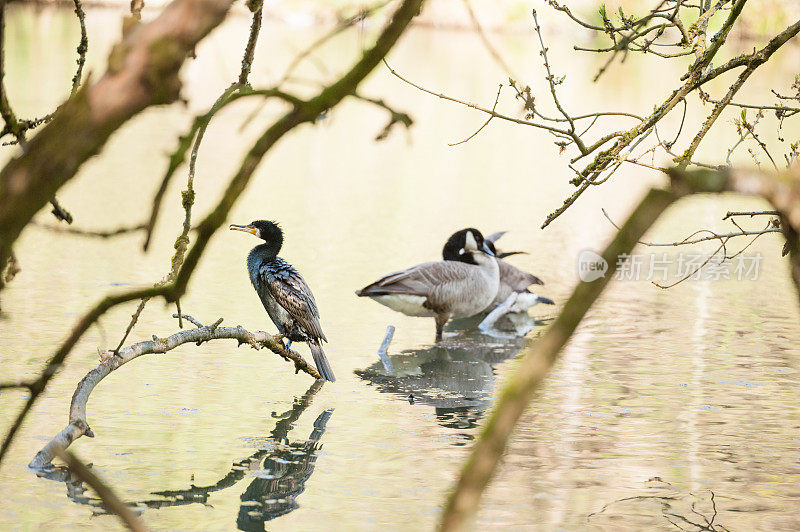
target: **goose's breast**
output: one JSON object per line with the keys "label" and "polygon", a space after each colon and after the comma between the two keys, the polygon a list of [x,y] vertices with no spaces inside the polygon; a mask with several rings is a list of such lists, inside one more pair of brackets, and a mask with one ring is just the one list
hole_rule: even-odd
{"label": "goose's breast", "polygon": [[482,271],[480,275],[476,275],[468,280],[456,291],[452,295],[452,303],[450,309],[454,317],[459,318],[472,316],[481,312],[491,305],[497,295],[499,283],[496,275],[491,275],[492,272],[484,273]]}
{"label": "goose's breast", "polygon": [[425,307],[426,297],[422,296],[403,294],[390,294],[386,295],[381,295],[369,296],[375,301],[395,311],[409,316],[420,317],[434,317],[436,314],[430,309]]}

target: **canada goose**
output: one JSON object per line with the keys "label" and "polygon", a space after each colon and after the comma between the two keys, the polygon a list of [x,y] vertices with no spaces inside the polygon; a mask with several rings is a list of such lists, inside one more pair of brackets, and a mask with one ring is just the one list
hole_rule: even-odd
{"label": "canada goose", "polygon": [[483,311],[495,298],[499,284],[499,268],[492,252],[477,229],[469,228],[453,234],[448,241],[459,256],[459,261],[443,261],[423,263],[404,270],[389,274],[356,292],[359,297],[368,297],[394,310],[410,316],[425,317],[436,317],[436,341],[441,340],[443,327],[450,318],[468,317]]}
{"label": "canada goose", "polygon": [[293,341],[306,342],[310,349],[318,371],[324,380],[335,381],[334,373],[321,346],[321,341],[327,342],[319,321],[319,315],[313,294],[298,271],[283,259],[277,256],[283,244],[283,233],[278,225],[270,221],[258,220],[246,225],[230,225],[230,229],[248,232],[266,241],[251,250],[246,261],[251,281],[268,314],[280,333],[287,339],[287,350]]}
{"label": "canada goose", "polygon": [[[503,252],[496,249],[495,242],[506,233],[505,231],[495,233],[485,238],[486,245],[496,254],[499,271],[499,286],[497,294],[493,301],[487,306],[487,310],[506,301],[512,293],[516,293],[517,297],[507,312],[521,312],[539,303],[554,304],[553,300],[538,295],[529,291],[528,287],[535,284],[544,285],[543,281],[534,275],[523,271],[506,262],[500,258],[516,254],[526,253],[521,251]],[[452,237],[443,247],[442,253],[444,261],[463,261],[463,255],[459,253],[459,248]],[[456,233],[456,235],[465,231],[465,229]]]}

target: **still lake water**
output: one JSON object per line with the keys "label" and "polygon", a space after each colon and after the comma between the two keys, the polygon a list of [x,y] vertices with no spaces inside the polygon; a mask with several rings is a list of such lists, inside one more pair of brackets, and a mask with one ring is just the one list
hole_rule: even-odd
{"label": "still lake water", "polygon": [[[657,174],[630,168],[587,196],[545,232],[539,223],[570,192],[566,162],[546,134],[497,121],[466,145],[448,147],[478,128],[485,118],[409,88],[381,67],[366,83],[363,94],[383,97],[417,119],[410,133],[397,131],[381,144],[372,140],[387,118],[380,111],[352,101],[282,142],[263,163],[229,220],[240,224],[259,217],[280,220],[287,236],[282,256],[298,267],[316,294],[337,382],[319,389],[272,354],[220,341],[141,358],[111,375],[94,391],[87,416],[97,438],[82,438],[71,448],[127,501],[140,505],[143,520],[154,529],[192,530],[423,529],[433,527],[446,494],[522,344],[454,329],[437,348],[432,320],[407,318],[353,295],[353,291],[389,271],[437,257],[448,234],[462,227],[509,231],[502,244],[531,252],[510,260],[546,280],[541,293],[562,303],[576,282],[575,259],[583,248],[600,249],[614,231],[599,209],[621,221],[645,187],[661,182]],[[767,235],[750,249],[763,255],[757,281],[688,281],[666,292],[645,281],[615,281],[584,322],[521,421],[506,458],[479,511],[475,528],[512,526],[515,530],[666,529],[709,521],[732,530],[795,530],[800,528],[800,356],[797,302],[777,236]],[[165,274],[180,219],[179,178],[173,187],[151,253],[142,255],[138,234],[103,242],[28,228],[16,250],[23,270],[3,294],[1,381],[35,373],[86,307],[116,286],[148,284]],[[240,12],[205,41],[184,74],[190,107],[150,109],[128,124],[59,196],[81,227],[108,228],[142,221],[177,134],[235,78],[249,20]],[[66,424],[69,399],[78,380],[96,363],[97,348],[116,345],[134,304],[111,312],[82,341],[27,420],[0,472],[0,529],[118,529],[115,517],[100,515],[93,494],[78,483],[39,478],[25,467],[35,451]],[[62,99],[71,77],[78,32],[70,10],[14,8],[8,18],[7,84],[18,115],[38,117]],[[391,65],[427,87],[490,107],[502,75],[473,33],[417,27],[390,56]],[[656,100],[682,69],[633,61],[602,84],[589,83],[600,59],[570,52],[574,35],[541,9],[554,65],[568,76],[562,95],[578,112],[603,106],[645,113]],[[247,279],[244,261],[253,239],[222,231],[212,242],[182,302],[184,311],[207,323],[224,316],[225,324],[273,330]],[[208,132],[198,162],[196,220],[214,202],[248,144],[278,108],[267,107],[242,131],[239,126],[255,107],[247,102],[221,115]],[[727,196],[690,199],[679,204],[648,234],[647,240],[674,241],[701,227],[723,229],[722,216],[730,209],[764,208],[758,201]],[[265,22],[252,77],[255,85],[277,80],[286,63],[325,28],[272,19]],[[539,49],[529,31],[494,36],[521,78],[541,89]],[[98,76],[120,24],[120,11],[93,8],[87,15],[90,43],[88,66]],[[756,98],[792,79],[799,51],[791,47],[741,95]],[[374,33],[368,29],[337,39],[319,55],[330,72],[342,69]],[[152,301],[131,337],[136,341],[177,331],[172,309]],[[719,153],[736,140],[728,123],[703,145],[704,153]],[[7,426],[24,399],[21,393],[0,395],[0,426]],[[397,326],[388,372],[375,354],[388,324]],[[551,318],[558,307],[536,307],[533,316]],[[321,75],[313,64],[300,71],[306,77]],[[503,108],[517,110],[508,93]],[[799,136],[789,123],[786,138]]]}

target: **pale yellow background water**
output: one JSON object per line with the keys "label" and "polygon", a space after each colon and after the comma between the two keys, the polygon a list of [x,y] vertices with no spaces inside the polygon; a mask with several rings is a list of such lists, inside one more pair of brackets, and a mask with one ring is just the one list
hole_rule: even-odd
{"label": "pale yellow background water", "polygon": [[[437,257],[445,237],[464,226],[510,231],[502,243],[531,253],[511,260],[546,280],[542,293],[562,303],[575,283],[575,257],[582,248],[600,248],[613,231],[599,208],[622,220],[641,191],[662,178],[642,169],[628,169],[587,196],[545,232],[538,227],[570,191],[566,161],[545,133],[497,121],[464,146],[448,147],[478,128],[485,117],[409,88],[380,67],[362,89],[410,113],[417,120],[409,134],[398,130],[380,144],[371,140],[386,122],[384,112],[349,101],[315,126],[300,128],[268,155],[229,220],[279,219],[287,235],[282,255],[299,268],[316,294],[338,381],[318,392],[287,438],[305,441],[318,414],[333,408],[313,470],[293,512],[266,523],[271,530],[431,528],[492,396],[513,367],[513,344],[455,332],[444,350],[430,350],[433,322],[400,316],[352,293],[385,272]],[[513,526],[533,530],[604,528],[672,528],[664,512],[702,521],[689,507],[711,518],[710,490],[719,512],[714,521],[733,530],[799,529],[800,477],[798,442],[800,372],[797,299],[780,255],[781,239],[768,235],[750,249],[764,254],[759,282],[688,282],[665,292],[646,282],[615,282],[591,312],[521,422],[506,459],[479,512],[479,527]],[[79,440],[72,448],[128,501],[159,500],[152,492],[214,484],[231,471],[231,464],[275,443],[265,442],[277,419],[311,383],[273,355],[219,341],[140,359],[110,376],[94,391],[87,415],[97,438]],[[0,381],[36,372],[85,308],[119,284],[148,284],[165,274],[181,215],[177,194],[186,173],[182,171],[171,189],[151,253],[142,255],[139,235],[107,241],[83,239],[29,228],[16,249],[23,270],[3,293]],[[177,135],[235,78],[249,20],[239,12],[207,39],[183,74],[190,106],[151,109],[129,122],[59,195],[81,227],[106,228],[142,221]],[[0,472],[0,529],[106,529],[119,523],[67,498],[66,485],[36,477],[25,466],[37,449],[66,423],[68,402],[77,381],[97,362],[96,348],[115,346],[134,306],[114,310],[86,335],[26,422]],[[72,73],[78,30],[69,10],[15,8],[8,17],[7,83],[15,107],[21,116],[44,114],[65,96]],[[647,113],[663,96],[683,69],[631,59],[599,85],[589,83],[600,58],[570,51],[577,36],[563,20],[540,9],[556,71],[569,75],[560,92],[574,113],[604,107]],[[473,33],[415,28],[390,55],[391,66],[431,89],[490,106],[503,75]],[[212,241],[182,303],[184,311],[207,323],[224,316],[226,324],[273,330],[247,278],[243,260],[254,241],[244,234],[221,232]],[[213,204],[247,146],[278,109],[269,106],[242,132],[238,127],[254,107],[247,103],[230,108],[210,127],[198,161],[196,219]],[[154,529],[226,530],[235,528],[243,491],[257,477],[254,470],[233,486],[210,494],[208,503],[145,510],[142,519]],[[276,81],[295,52],[326,30],[299,20],[266,20],[252,76],[255,85]],[[720,219],[728,209],[764,208],[758,201],[727,196],[689,199],[672,209],[647,238],[673,241],[700,227],[726,228]],[[532,85],[546,106],[538,45],[530,32],[492,35],[522,80]],[[99,76],[109,47],[118,37],[121,13],[108,8],[88,11],[90,46],[87,69]],[[764,98],[769,88],[787,89],[798,62],[797,47],[788,49],[754,78],[741,100]],[[318,55],[332,73],[345,67],[374,32],[367,27],[336,40]],[[399,377],[371,384],[353,371],[378,367],[376,351],[388,323],[398,326],[391,350]],[[141,318],[132,341],[176,331],[173,309],[153,300]],[[729,119],[701,146],[703,155],[724,153],[736,137]],[[24,398],[19,393],[0,396],[0,426],[7,426]],[[511,114],[518,110],[508,91],[501,107]],[[550,317],[553,307],[536,307],[533,315]],[[787,123],[786,139],[797,139],[798,129]],[[320,77],[317,69],[307,66],[301,74]],[[664,127],[674,132],[679,115]],[[622,130],[624,119],[605,127]]]}

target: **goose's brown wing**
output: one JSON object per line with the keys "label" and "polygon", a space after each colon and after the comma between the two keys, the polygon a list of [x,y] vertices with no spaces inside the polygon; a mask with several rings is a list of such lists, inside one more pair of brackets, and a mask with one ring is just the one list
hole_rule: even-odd
{"label": "goose's brown wing", "polygon": [[414,295],[427,297],[431,295],[435,288],[452,283],[458,283],[468,278],[474,266],[454,261],[440,261],[424,263],[401,271],[390,273],[355,293],[360,296],[366,296],[396,294]]}
{"label": "goose's brown wing", "polygon": [[262,273],[270,294],[278,304],[286,310],[292,318],[296,320],[310,337],[328,342],[320,325],[318,309],[312,292],[300,274],[288,263],[283,262],[280,268],[265,269]]}

